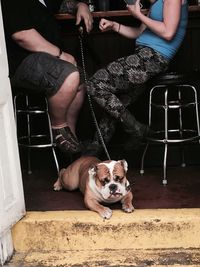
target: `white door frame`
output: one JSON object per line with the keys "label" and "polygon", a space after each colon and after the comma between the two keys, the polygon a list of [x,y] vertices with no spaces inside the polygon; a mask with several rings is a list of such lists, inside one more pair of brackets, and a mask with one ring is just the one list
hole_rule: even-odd
{"label": "white door frame", "polygon": [[20,219],[24,216],[25,212],[24,194],[23,191],[22,178],[19,155],[16,132],[13,108],[12,96],[10,82],[8,76],[8,68],[7,57],[4,34],[1,9],[1,4],[0,7],[0,265],[3,265],[11,256],[13,252],[13,246],[11,232],[12,226]]}

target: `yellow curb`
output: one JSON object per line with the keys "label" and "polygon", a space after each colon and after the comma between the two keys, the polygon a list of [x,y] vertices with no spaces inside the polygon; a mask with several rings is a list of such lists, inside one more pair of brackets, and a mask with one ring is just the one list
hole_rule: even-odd
{"label": "yellow curb", "polygon": [[119,210],[114,210],[111,220],[102,220],[99,215],[91,211],[61,211],[39,212],[28,212],[24,218],[13,227],[12,232],[16,252],[45,252],[58,251],[62,252],[71,251],[85,251],[108,250],[113,249],[117,250],[154,249],[167,249],[180,248],[184,249],[191,248],[200,248],[200,209],[149,209],[147,210],[137,210],[131,214],[127,214]]}
{"label": "yellow curb", "polygon": [[173,267],[177,266],[182,267],[194,267],[200,266],[200,252],[198,249],[186,250],[175,249],[173,250],[159,250],[156,249],[152,250],[109,250],[87,251],[87,253],[84,251],[77,251],[61,253],[55,252],[54,251],[47,253],[35,252],[27,254],[16,254],[10,263],[9,267],[20,266],[32,267],[36,266],[53,267],[59,266],[70,267],[76,267],[80,266],[95,267],[99,266],[104,267],[120,267],[118,266],[127,267],[143,267],[148,266],[155,267],[153,266],[160,267],[158,266],[166,267],[168,266]]}

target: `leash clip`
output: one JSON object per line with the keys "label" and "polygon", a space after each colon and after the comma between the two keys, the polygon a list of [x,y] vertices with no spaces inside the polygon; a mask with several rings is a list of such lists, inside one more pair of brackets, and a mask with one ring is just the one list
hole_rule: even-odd
{"label": "leash clip", "polygon": [[78,30],[80,35],[83,36],[84,30],[83,26],[79,26]]}

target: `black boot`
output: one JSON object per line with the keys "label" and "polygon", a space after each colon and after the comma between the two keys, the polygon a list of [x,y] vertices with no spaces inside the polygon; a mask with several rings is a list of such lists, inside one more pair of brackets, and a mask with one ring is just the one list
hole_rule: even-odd
{"label": "black boot", "polygon": [[141,123],[137,121],[133,115],[127,110],[125,110],[121,117],[121,121],[125,130],[129,135],[124,145],[124,149],[127,151],[134,149],[139,149],[142,144],[146,139],[147,137],[151,137],[153,136],[155,132],[148,127],[150,126]]}
{"label": "black boot", "polygon": [[82,155],[85,156],[93,156],[98,158],[99,156],[100,158],[103,148],[101,145],[101,144],[93,142],[94,141],[86,141],[83,143],[83,147],[84,147],[82,151]]}
{"label": "black boot", "polygon": [[141,137],[141,138],[145,135],[149,128],[148,126],[137,121],[133,115],[127,110],[125,110],[122,114],[120,120],[122,122],[124,130],[128,133],[132,135],[137,137]]}
{"label": "black boot", "polygon": [[[98,126],[105,145],[106,146],[108,145],[111,139],[114,134],[116,127],[117,121],[107,114],[101,119],[101,120]],[[84,155],[100,157],[103,151],[105,152],[98,132],[96,130],[93,140],[89,142],[89,141],[85,143],[85,148],[83,152]]]}
{"label": "black boot", "polygon": [[122,115],[121,117],[121,121],[123,125],[125,132],[127,132],[129,135],[124,145],[125,152],[126,151],[127,151],[135,149],[135,150],[139,149],[142,144],[146,139],[148,137],[150,137],[154,135],[154,131],[150,129],[148,125],[143,124],[137,121],[133,115],[127,110],[125,110]]}
{"label": "black boot", "polygon": [[145,143],[146,143],[148,137],[151,137],[156,133],[152,130],[147,126],[146,125],[146,129],[143,131],[143,135],[137,136],[134,134],[128,136],[123,146],[124,150],[126,151],[137,150]]}

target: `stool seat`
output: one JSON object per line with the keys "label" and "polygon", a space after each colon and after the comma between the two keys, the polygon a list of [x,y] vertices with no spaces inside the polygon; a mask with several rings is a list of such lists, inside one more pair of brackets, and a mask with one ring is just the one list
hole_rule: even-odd
{"label": "stool seat", "polygon": [[[31,149],[35,149],[50,148],[53,154],[54,161],[56,166],[57,172],[59,172],[59,167],[57,157],[55,152],[53,139],[50,118],[48,110],[48,104],[47,100],[45,96],[40,94],[32,94],[23,90],[16,90],[19,92],[15,94],[13,99],[14,101],[14,109],[17,132],[18,142],[19,147],[26,148],[28,151],[28,173],[30,174],[32,173],[31,162]],[[19,126],[20,123],[26,126],[23,130]],[[38,125],[38,120],[41,120],[42,128]]]}
{"label": "stool seat", "polygon": [[[151,84],[149,100],[149,127],[156,133],[152,136],[147,138],[147,143],[143,153],[142,158],[140,173],[143,174],[144,172],[144,158],[148,147],[150,143],[162,143],[165,147],[163,163],[163,184],[166,185],[167,181],[166,167],[168,148],[168,144],[174,144],[191,143],[195,141],[199,142],[200,138],[200,133],[199,116],[198,105],[197,90],[194,84],[196,80],[197,80],[197,73],[192,73],[186,74],[170,72],[170,73],[161,74],[151,80]],[[163,126],[159,129],[156,130],[152,128],[153,114],[158,114],[164,116]],[[189,112],[189,110],[193,112],[193,116],[196,122],[193,128],[186,127],[183,114]],[[183,149],[181,146],[182,154],[182,166],[185,166]],[[194,81],[193,78],[196,78]],[[171,126],[173,123],[173,127]]]}
{"label": "stool seat", "polygon": [[200,73],[197,71],[192,71],[194,72],[184,73],[170,72],[166,73],[162,73],[158,75],[157,76],[152,78],[150,81],[151,84],[160,85],[162,84],[167,85],[178,85],[190,83],[190,84],[194,81],[199,79],[200,77]]}

